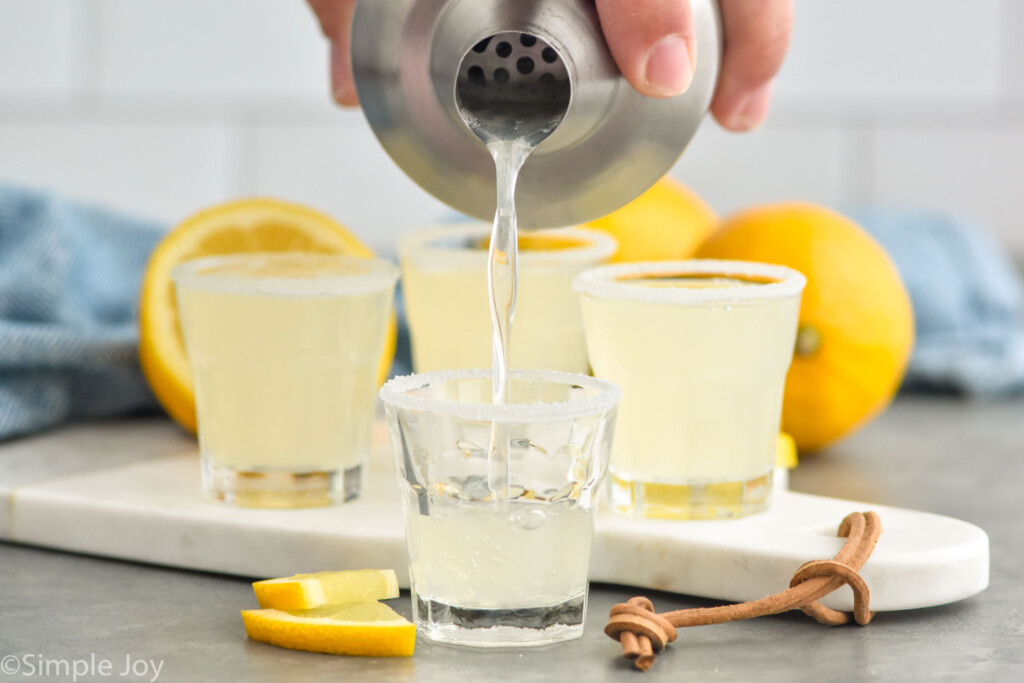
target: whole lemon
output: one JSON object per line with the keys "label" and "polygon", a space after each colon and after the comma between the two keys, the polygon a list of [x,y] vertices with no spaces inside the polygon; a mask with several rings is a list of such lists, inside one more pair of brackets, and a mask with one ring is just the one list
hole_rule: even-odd
{"label": "whole lemon", "polygon": [[717,223],[717,217],[711,208],[693,192],[667,175],[634,200],[616,211],[588,224],[613,236],[618,241],[618,249],[612,258],[611,262],[625,262],[684,259],[690,257],[701,243],[711,234]]}
{"label": "whole lemon", "polygon": [[832,211],[815,205],[791,203],[752,208],[727,218],[717,232],[698,249],[698,257],[757,261],[779,264],[796,269],[808,278],[802,299],[795,353],[786,383],[782,422],[782,429],[792,435],[801,451],[818,450],[855,430],[883,410],[900,386],[913,345],[914,323],[910,298],[892,261],[880,245],[855,223]]}

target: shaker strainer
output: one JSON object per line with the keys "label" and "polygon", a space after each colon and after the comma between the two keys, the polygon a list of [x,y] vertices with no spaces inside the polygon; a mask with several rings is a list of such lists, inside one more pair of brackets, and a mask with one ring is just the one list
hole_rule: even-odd
{"label": "shaker strainer", "polygon": [[548,137],[563,119],[571,100],[572,87],[567,70],[554,48],[535,36],[526,33],[506,32],[481,40],[463,57],[455,83],[455,97],[460,116],[468,127],[486,144],[494,139],[519,140],[532,148]]}
{"label": "shaker strainer", "polygon": [[606,46],[593,0],[359,0],[352,26],[351,57],[357,92],[366,118],[388,154],[416,183],[453,208],[483,220],[491,220],[495,209],[495,171],[491,155],[459,115],[475,111],[512,125],[557,113],[557,128],[540,143],[523,168],[517,186],[517,211],[520,227],[535,228],[580,224],[612,212],[642,193],[670,169],[696,131],[707,110],[718,77],[722,37],[719,10],[716,0],[690,0],[698,44],[694,78],[685,94],[664,100],[639,95],[621,75]]}

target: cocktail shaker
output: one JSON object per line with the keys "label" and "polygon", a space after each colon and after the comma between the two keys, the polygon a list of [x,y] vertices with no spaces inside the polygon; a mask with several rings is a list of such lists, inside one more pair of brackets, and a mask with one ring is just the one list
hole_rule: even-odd
{"label": "cocktail shaker", "polygon": [[460,117],[457,90],[468,83],[476,87],[475,94],[501,93],[497,104],[516,116],[515,88],[554,88],[555,78],[568,79],[568,107],[560,124],[535,150],[522,169],[516,192],[519,226],[533,228],[580,224],[604,215],[631,201],[664,175],[679,158],[707,111],[719,73],[722,33],[717,0],[691,0],[697,45],[694,79],[684,95],[663,99],[645,97],[636,92],[620,73],[606,45],[593,0],[359,0],[353,21],[351,55],[357,93],[367,120],[390,157],[421,187],[459,211],[489,221],[495,212],[495,168],[488,150]]}

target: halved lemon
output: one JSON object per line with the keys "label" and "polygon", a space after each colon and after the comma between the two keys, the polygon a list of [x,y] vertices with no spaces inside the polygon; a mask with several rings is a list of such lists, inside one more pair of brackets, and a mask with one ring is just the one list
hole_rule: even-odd
{"label": "halved lemon", "polygon": [[[151,255],[144,277],[140,299],[140,363],[154,394],[170,416],[190,432],[196,433],[196,422],[193,386],[177,313],[175,292],[170,272],[175,265],[196,258],[236,253],[297,251],[346,254],[368,258],[374,253],[354,235],[329,216],[304,206],[268,198],[254,198],[229,202],[203,210],[187,219],[166,235]],[[395,352],[397,326],[393,315],[389,328],[379,371],[380,384],[386,381]]]}
{"label": "halved lemon", "polygon": [[265,580],[252,583],[260,607],[281,610],[307,610],[325,605],[390,599],[400,596],[397,578],[393,570],[382,570],[368,569],[300,574],[289,577]]}
{"label": "halved lemon", "polygon": [[416,626],[380,602],[362,602],[342,605],[331,605],[306,611],[284,611],[272,609],[242,610],[241,614],[247,635],[251,639],[286,648],[332,654],[378,657],[385,656],[411,656],[415,650]]}

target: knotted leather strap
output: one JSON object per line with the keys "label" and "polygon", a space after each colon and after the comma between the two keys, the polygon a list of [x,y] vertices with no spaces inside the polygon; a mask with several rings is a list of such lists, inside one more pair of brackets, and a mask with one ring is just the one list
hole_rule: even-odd
{"label": "knotted leather strap", "polygon": [[656,614],[652,602],[645,597],[636,597],[612,608],[604,633],[622,644],[624,656],[634,660],[637,668],[645,672],[654,662],[655,653],[677,638],[677,628],[742,620],[786,611],[798,608],[824,625],[841,625],[851,622],[850,615],[824,607],[817,600],[845,585],[849,585],[854,593],[853,621],[865,626],[873,616],[869,609],[870,590],[858,573],[872,553],[881,532],[880,518],[873,512],[849,514],[839,527],[838,536],[849,539],[833,559],[807,562],[796,571],[787,590],[758,600],[718,607],[688,609]]}

